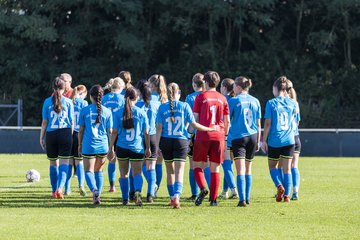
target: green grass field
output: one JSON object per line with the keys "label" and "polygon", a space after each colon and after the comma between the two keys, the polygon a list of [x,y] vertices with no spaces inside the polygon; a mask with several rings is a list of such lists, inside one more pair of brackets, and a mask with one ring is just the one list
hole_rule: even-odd
{"label": "green grass field", "polygon": [[[211,208],[206,201],[199,207],[195,207],[194,203],[183,200],[181,209],[176,210],[166,206],[168,202],[165,177],[159,192],[159,198],[152,204],[146,204],[141,208],[133,206],[125,207],[120,205],[120,193],[118,185],[116,193],[108,193],[108,183],[106,174],[101,206],[93,207],[90,197],[79,197],[77,190],[77,178],[72,178],[73,194],[62,201],[49,198],[51,192],[48,174],[48,162],[44,155],[2,155],[0,157],[0,239],[192,239],[300,239],[360,239],[360,158],[312,158],[304,157],[300,159],[300,168],[302,179],[300,189],[300,200],[289,203],[276,203],[273,197],[275,189],[268,173],[266,157],[257,157],[253,166],[253,188],[251,205],[246,208],[236,208],[237,200],[221,200],[217,208]],[[32,167],[41,172],[41,181],[33,184],[25,182],[25,172]],[[187,173],[185,178],[183,199],[190,196]]]}

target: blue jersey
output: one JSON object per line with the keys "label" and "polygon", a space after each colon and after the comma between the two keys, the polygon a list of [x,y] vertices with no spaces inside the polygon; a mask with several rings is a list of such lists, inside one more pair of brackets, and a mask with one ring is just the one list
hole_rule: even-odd
{"label": "blue jersey", "polygon": [[85,100],[81,98],[77,98],[75,99],[74,108],[74,126],[75,124],[74,130],[75,132],[79,132],[79,123],[78,125],[80,113],[81,109],[87,106],[88,106],[88,102]]}
{"label": "blue jersey", "polygon": [[231,124],[228,135],[228,143],[235,139],[240,139],[258,133],[258,129],[257,120],[261,119],[261,109],[259,101],[254,97],[248,94],[239,94],[229,100],[230,118]]}
{"label": "blue jersey", "polygon": [[149,135],[155,135],[156,133],[156,117],[158,109],[159,109],[160,103],[159,101],[154,101],[152,100],[150,101],[148,106],[145,105],[144,101],[140,99],[140,100],[137,101],[136,106],[144,110],[144,111],[147,115],[149,122]]}
{"label": "blue jersey", "polygon": [[179,101],[173,101],[174,122],[171,121],[171,116],[170,103],[168,102],[160,105],[157,115],[156,122],[157,124],[162,123],[162,132],[161,136],[168,138],[174,138],[187,139],[188,137],[186,127],[186,123],[191,123],[195,121],[193,113],[190,107],[187,103]]}
{"label": "blue jersey", "polygon": [[[191,109],[193,108],[196,97],[198,95],[202,92],[201,91],[197,91],[195,92],[194,92],[188,95],[187,96],[185,100],[186,103],[188,103]],[[191,138],[191,134],[188,133],[187,136],[189,140]],[[194,129],[194,133],[196,133],[196,129]]]}
{"label": "blue jersey", "polygon": [[[298,111],[298,112],[295,116],[293,123],[293,127],[295,132],[295,136],[299,136],[299,130],[298,126],[301,119],[300,115],[300,111]],[[299,106],[297,102],[297,107],[299,110]]]}
{"label": "blue jersey", "polygon": [[106,154],[109,150],[108,148],[109,142],[107,129],[111,129],[113,125],[112,115],[111,110],[103,106],[102,107],[100,123],[96,123],[97,114],[97,108],[95,104],[90,104],[90,105],[82,109],[80,113],[79,122],[79,126],[84,127],[84,132],[82,144],[82,154],[89,155],[102,154]]}
{"label": "blue jersey", "polygon": [[290,145],[295,144],[295,132],[293,128],[293,123],[296,113],[297,103],[292,99],[283,96],[279,96],[272,99],[267,102],[266,107],[264,119],[271,119],[271,124],[268,139],[268,144],[269,146],[277,148]]}
{"label": "blue jersey", "polygon": [[126,90],[127,89],[123,89],[120,94],[124,96],[125,96]]}
{"label": "blue jersey", "polygon": [[71,128],[73,123],[74,117],[74,106],[71,100],[61,95],[61,99],[62,109],[60,113],[56,113],[54,109],[52,100],[52,96],[47,98],[44,102],[42,110],[42,119],[47,121],[48,123],[46,129],[47,132],[55,131],[55,130],[67,128]]}
{"label": "blue jersey", "polygon": [[111,110],[112,112],[113,113],[117,111],[122,107],[123,107],[125,100],[124,101],[124,96],[119,93],[110,92],[103,97],[102,101],[102,105],[103,105]]}
{"label": "blue jersey", "polygon": [[149,130],[149,124],[147,116],[145,112],[137,106],[132,106],[132,113],[134,125],[134,128],[130,129],[125,129],[123,126],[123,120],[124,108],[121,109],[114,114],[114,129],[118,129],[118,139],[116,145],[122,148],[128,149],[136,153],[144,154],[144,134],[145,130]]}

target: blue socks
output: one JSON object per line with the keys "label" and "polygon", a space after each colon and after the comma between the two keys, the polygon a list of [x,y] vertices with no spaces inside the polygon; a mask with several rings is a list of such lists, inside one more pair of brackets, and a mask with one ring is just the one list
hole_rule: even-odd
{"label": "blue socks", "polygon": [[245,175],[238,175],[237,178],[237,183],[239,198],[240,201],[245,201],[245,190],[246,186],[245,179]]}
{"label": "blue socks", "polygon": [[78,164],[76,170],[77,168],[76,174],[78,179],[79,187],[83,187],[84,185],[85,176],[84,167],[83,163],[80,163]]}
{"label": "blue socks", "polygon": [[142,172],[147,182],[148,182],[148,176],[146,167],[146,163],[143,163],[142,168]]}
{"label": "blue socks", "polygon": [[174,195],[174,185],[167,185],[168,192],[170,197],[173,197]]}
{"label": "blue socks", "polygon": [[282,168],[278,168],[279,175],[279,179],[281,183],[282,184],[283,184],[283,180],[284,176],[283,169]]}
{"label": "blue socks", "polygon": [[277,187],[281,184],[282,184],[279,177],[279,172],[277,168],[272,168],[274,169],[270,169],[270,174],[272,179],[275,186],[276,187]]}
{"label": "blue socks", "polygon": [[116,179],[116,164],[114,163],[109,163],[108,166],[108,176],[109,182],[111,187],[113,187]]}
{"label": "blue socks", "polygon": [[156,181],[156,173],[155,169],[149,169],[151,170],[147,170],[146,174],[147,174],[148,187],[148,191],[147,192],[152,196],[154,196],[155,192],[154,194],[154,190]]}
{"label": "blue socks", "polygon": [[211,176],[210,167],[207,167],[203,169],[204,174],[208,187],[209,188],[210,188],[211,178]]}
{"label": "blue socks", "polygon": [[134,179],[134,188],[135,192],[137,191],[141,192],[142,188],[143,182],[142,174],[139,174],[133,177]]}
{"label": "blue socks", "polygon": [[120,178],[119,183],[120,181],[120,186],[122,194],[122,199],[123,201],[128,200],[129,200],[129,178]]}
{"label": "blue socks", "polygon": [[196,182],[194,174],[194,169],[189,169],[189,181],[191,189],[191,192],[192,196],[197,196],[198,194],[199,189]]}
{"label": "blue socks", "polygon": [[175,197],[179,197],[181,196],[183,187],[183,183],[179,182],[175,182],[173,186],[174,195]]}
{"label": "blue socks", "polygon": [[[228,188],[228,184],[224,175],[223,182],[223,192],[227,192],[229,187]],[[224,173],[225,175],[225,170]]]}
{"label": "blue socks", "polygon": [[[225,179],[227,184],[230,189],[232,189],[236,188],[234,176],[232,169],[232,164],[234,163],[230,160],[224,160],[223,164],[222,164],[224,172],[224,179]],[[225,191],[225,186],[224,189]]]}
{"label": "blue socks", "polygon": [[291,173],[289,174],[284,174],[284,187],[285,189],[284,196],[289,196],[290,194],[292,183],[292,177]]}
{"label": "blue socks", "polygon": [[50,177],[50,181],[52,188],[52,192],[55,192],[56,191],[58,187],[57,188],[57,183],[59,170],[57,166],[50,166],[49,171]]}
{"label": "blue socks", "polygon": [[95,191],[93,190],[96,189],[97,191],[96,183],[95,179],[94,174],[93,172],[87,171],[86,173],[85,171],[85,176],[86,182],[91,192]]}
{"label": "blue socks", "polygon": [[296,193],[297,193],[299,188],[300,182],[300,174],[298,168],[292,168],[291,171],[292,175],[293,187],[293,192]]}
{"label": "blue socks", "polygon": [[71,192],[71,185],[72,169],[73,166],[72,165],[68,165],[68,170],[66,179],[65,188],[65,193],[68,192],[68,193]]}
{"label": "blue socks", "polygon": [[162,178],[162,173],[163,175],[162,168],[162,164],[156,164],[155,171],[156,169],[156,184],[158,187],[159,189],[160,185]]}
{"label": "blue socks", "polygon": [[250,197],[252,182],[252,175],[245,175],[246,187],[245,191],[246,195],[245,199],[247,200],[245,201],[250,201]]}
{"label": "blue socks", "polygon": [[61,164],[59,167],[58,181],[57,182],[58,188],[62,189],[64,186],[66,181],[67,175],[68,170],[69,166],[68,164]]}
{"label": "blue socks", "polygon": [[130,168],[129,175],[129,189],[131,190],[128,190],[132,193],[136,192],[135,191],[134,186],[134,179],[132,173],[132,168]]}
{"label": "blue socks", "polygon": [[95,176],[96,186],[98,190],[99,194],[100,196],[102,191],[104,179],[103,174],[103,172],[95,172],[94,174]]}

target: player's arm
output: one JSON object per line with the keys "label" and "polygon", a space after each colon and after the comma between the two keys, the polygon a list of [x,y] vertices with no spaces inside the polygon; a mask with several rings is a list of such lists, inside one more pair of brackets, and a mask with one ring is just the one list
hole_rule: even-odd
{"label": "player's arm", "polygon": [[196,130],[201,131],[210,132],[217,131],[219,130],[219,126],[217,125],[215,125],[209,128],[209,127],[204,126],[200,124],[195,121],[190,124],[192,127],[192,128],[198,129]]}
{"label": "player's arm", "polygon": [[78,136],[78,151],[80,155],[82,152],[82,144],[84,132],[84,126],[80,126]]}
{"label": "player's arm", "polygon": [[156,143],[158,147],[159,145],[162,132],[162,123],[159,122],[156,127]]}
{"label": "player's arm", "polygon": [[145,158],[149,158],[151,155],[150,144],[150,140],[149,129],[145,129],[144,135],[145,137],[145,148],[146,146],[145,153]]}
{"label": "player's arm", "polygon": [[257,119],[257,125],[258,131],[257,138],[256,147],[256,151],[257,153],[260,149],[259,150],[260,146],[261,132],[261,123],[260,119]]}
{"label": "player's arm", "polygon": [[264,151],[267,152],[268,148],[267,143],[267,139],[268,137],[271,124],[271,120],[270,118],[266,118],[264,124],[264,130],[263,137],[262,146]]}
{"label": "player's arm", "polygon": [[227,137],[229,129],[230,125],[230,115],[224,115],[224,128],[225,134]]}
{"label": "player's arm", "polygon": [[44,151],[46,149],[45,136],[45,132],[48,122],[47,120],[42,120],[41,128],[40,137],[40,145]]}

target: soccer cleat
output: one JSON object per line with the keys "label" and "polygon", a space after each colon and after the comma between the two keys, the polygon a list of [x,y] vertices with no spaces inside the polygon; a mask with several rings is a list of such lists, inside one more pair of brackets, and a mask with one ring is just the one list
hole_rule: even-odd
{"label": "soccer cleat", "polygon": [[56,192],[52,192],[52,193],[51,197],[55,199],[57,198],[57,196]]}
{"label": "soccer cleat", "polygon": [[81,196],[86,196],[87,194],[85,189],[83,188],[85,187],[79,187],[79,192]]}
{"label": "soccer cleat", "polygon": [[299,198],[297,193],[293,193],[291,200],[295,200],[295,201],[299,199],[297,198]]}
{"label": "soccer cleat", "polygon": [[192,196],[186,199],[186,200],[194,202],[196,199],[196,195],[192,195]]}
{"label": "soccer cleat", "polygon": [[99,190],[94,190],[93,193],[93,204],[95,205],[99,205],[101,202],[100,197],[98,191]]}
{"label": "soccer cleat", "polygon": [[122,203],[123,206],[128,206],[129,204],[129,200],[123,200]]}
{"label": "soccer cleat", "polygon": [[63,194],[66,196],[70,196],[71,195],[71,191],[67,191]]}
{"label": "soccer cleat", "polygon": [[202,189],[201,189],[200,193],[195,201],[195,205],[197,206],[201,205],[205,197],[208,195],[209,191],[205,188],[204,188]]}
{"label": "soccer cleat", "polygon": [[153,203],[153,195],[152,197],[150,193],[148,193],[147,196],[147,202],[152,203]]}
{"label": "soccer cleat", "polygon": [[210,202],[210,206],[215,207],[217,207],[217,201],[215,200],[211,200]]}
{"label": "soccer cleat", "polygon": [[227,191],[223,191],[219,196],[218,194],[218,198],[224,199],[228,199],[228,192]]}
{"label": "soccer cleat", "polygon": [[246,204],[249,205],[250,205],[250,200],[246,200]]}
{"label": "soccer cleat", "polygon": [[232,192],[229,197],[229,199],[237,199],[238,198],[238,194],[235,192],[236,193]]}
{"label": "soccer cleat", "polygon": [[278,190],[277,194],[276,199],[277,202],[281,202],[283,197],[283,195],[285,191],[284,187],[280,184],[277,188]]}
{"label": "soccer cleat", "polygon": [[131,192],[130,191],[129,196],[130,201],[134,201],[135,199],[135,192]]}
{"label": "soccer cleat", "polygon": [[109,191],[110,192],[115,192],[116,190],[114,186],[110,186]]}
{"label": "soccer cleat", "polygon": [[168,204],[168,206],[174,206],[175,204],[175,199],[171,199],[171,200]]}
{"label": "soccer cleat", "polygon": [[290,196],[284,196],[284,202],[290,202]]}
{"label": "soccer cleat", "polygon": [[64,199],[64,196],[61,189],[60,188],[54,193],[56,194],[56,198],[59,199]]}
{"label": "soccer cleat", "polygon": [[239,201],[237,206],[240,207],[246,207],[247,206],[245,201]]}
{"label": "soccer cleat", "polygon": [[159,188],[157,184],[155,184],[154,191],[154,198],[157,198],[157,195]]}
{"label": "soccer cleat", "polygon": [[136,191],[134,195],[134,197],[135,205],[140,206],[142,206],[141,193],[138,191]]}
{"label": "soccer cleat", "polygon": [[174,200],[173,208],[176,209],[180,209],[180,199],[177,197],[175,197]]}

